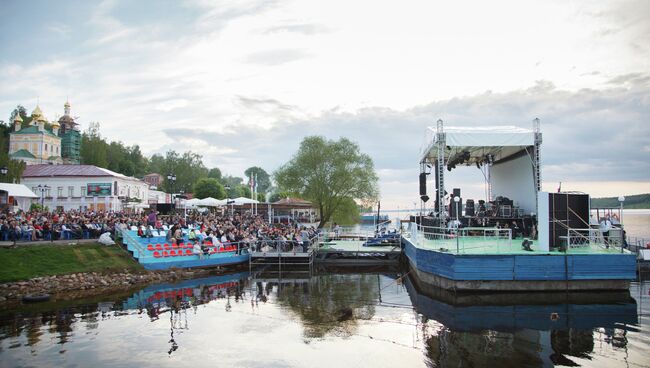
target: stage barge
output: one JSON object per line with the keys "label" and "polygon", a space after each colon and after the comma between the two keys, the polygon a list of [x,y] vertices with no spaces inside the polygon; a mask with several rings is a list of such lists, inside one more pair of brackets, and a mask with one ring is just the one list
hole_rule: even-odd
{"label": "stage barge", "polygon": [[[427,215],[410,222],[408,231],[402,238],[403,253],[412,273],[422,285],[456,291],[565,291],[588,290],[628,290],[630,280],[636,279],[636,260],[634,255],[622,247],[622,226],[603,233],[590,217],[590,197],[583,193],[550,193],[541,191],[540,149],[542,140],[538,119],[534,119],[533,129],[524,129],[511,126],[444,128],[441,120],[428,131],[428,143],[420,156],[420,186],[421,206]],[[486,198],[478,201],[479,207],[471,198],[464,204],[461,198],[461,188],[455,188],[449,194],[445,189],[445,175],[457,166],[476,167],[483,173]],[[434,178],[433,205],[427,210],[427,178],[430,174]]]}

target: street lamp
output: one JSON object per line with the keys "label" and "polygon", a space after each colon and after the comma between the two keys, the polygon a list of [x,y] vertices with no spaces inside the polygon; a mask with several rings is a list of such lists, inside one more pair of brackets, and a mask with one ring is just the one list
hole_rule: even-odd
{"label": "street lamp", "polygon": [[456,230],[457,250],[457,254],[459,254],[459,223],[460,225],[459,216],[459,207],[460,197],[458,196],[454,196],[454,200],[456,208]]}
{"label": "street lamp", "polygon": [[41,195],[41,208],[43,211],[44,207],[44,193],[50,189],[50,187],[46,185],[42,185],[40,183],[37,187],[38,191],[40,191]]}
{"label": "street lamp", "polygon": [[625,197],[621,195],[621,196],[618,197],[618,201],[620,202],[620,216],[619,214],[620,219],[619,219],[621,226],[623,223],[623,204],[625,200]]}
{"label": "street lamp", "polygon": [[171,193],[172,199],[172,205],[174,202],[174,195],[173,186],[176,180],[176,175],[171,173],[167,175],[167,179],[169,184],[169,188]]}
{"label": "street lamp", "polygon": [[7,167],[3,166],[4,167],[0,167],[0,175],[2,175],[2,177],[3,181],[4,181],[7,174],[8,174],[8,170]]}

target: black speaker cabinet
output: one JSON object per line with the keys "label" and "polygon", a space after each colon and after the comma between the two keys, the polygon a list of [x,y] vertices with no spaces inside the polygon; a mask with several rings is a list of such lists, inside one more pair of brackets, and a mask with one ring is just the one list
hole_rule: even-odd
{"label": "black speaker cabinet", "polygon": [[[589,229],[589,194],[559,193],[549,193],[549,247],[556,247],[564,246],[562,239],[559,237],[565,237],[568,233],[568,229]],[[588,231],[584,235],[588,236]]]}

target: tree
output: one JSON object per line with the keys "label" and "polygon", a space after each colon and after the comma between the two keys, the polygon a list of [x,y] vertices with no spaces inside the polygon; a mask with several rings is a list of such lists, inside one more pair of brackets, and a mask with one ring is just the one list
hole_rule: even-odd
{"label": "tree", "polygon": [[312,201],[319,209],[321,218],[319,228],[330,220],[339,207],[346,201],[350,199],[364,200],[378,197],[377,178],[372,159],[366,154],[360,152],[359,146],[346,138],[342,138],[337,141],[327,140],[323,137],[315,136],[305,137],[301,144],[299,150],[290,161],[282,166],[274,173],[274,177],[280,189],[299,193],[301,197]]}
{"label": "tree", "polygon": [[19,114],[20,114],[21,118],[23,121],[21,125],[21,127],[25,127],[30,125],[32,119],[31,117],[27,112],[25,108],[21,105],[17,105],[17,106],[12,112],[9,119],[8,124],[8,125],[13,126],[15,116]]}
{"label": "tree", "polygon": [[82,134],[82,138],[80,154],[82,163],[85,164],[98,166],[104,168],[108,168],[108,153],[109,145],[101,136],[99,132],[100,123],[92,123],[92,121],[86,131]]}
{"label": "tree", "polygon": [[217,181],[221,181],[222,179],[222,174],[220,169],[216,167],[215,168],[211,168],[208,172],[208,178],[213,178],[217,180]]}
{"label": "tree", "polygon": [[201,178],[194,184],[193,193],[195,198],[203,199],[209,197],[220,199],[226,198],[226,193],[224,188],[216,179],[212,178]]}
{"label": "tree", "polygon": [[245,170],[245,177],[250,179],[251,176],[256,177],[257,181],[257,189],[258,193],[265,193],[271,185],[270,176],[265,170],[257,166],[253,166]]}
{"label": "tree", "polygon": [[343,225],[352,225],[358,223],[360,219],[359,207],[356,203],[352,198],[345,198],[341,203],[341,204],[332,215],[332,220],[338,224]]}
{"label": "tree", "polygon": [[[181,155],[171,150],[166,152],[164,157],[158,154],[151,156],[149,167],[149,172],[156,172],[160,174],[165,178],[162,187],[165,191],[177,193],[181,191],[190,192],[197,181],[202,178],[207,178],[208,172],[207,168],[203,165],[202,156],[191,151],[185,152]],[[172,183],[167,180],[167,174],[174,174],[176,177],[176,181]]]}
{"label": "tree", "polygon": [[298,197],[300,196],[296,193],[292,193],[287,191],[279,191],[272,193],[269,199],[270,202],[276,202],[282,199],[288,198],[290,197],[295,198],[293,197]]}

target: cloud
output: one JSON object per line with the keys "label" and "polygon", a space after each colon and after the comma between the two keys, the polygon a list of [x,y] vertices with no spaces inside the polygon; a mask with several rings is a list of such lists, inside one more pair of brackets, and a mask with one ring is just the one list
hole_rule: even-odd
{"label": "cloud", "polygon": [[237,96],[240,103],[243,107],[252,109],[261,110],[267,110],[268,108],[275,109],[288,110],[292,110],[296,109],[296,106],[281,103],[277,100],[269,98],[254,98],[241,96]]}
{"label": "cloud", "polygon": [[610,79],[607,83],[616,85],[631,84],[648,84],[650,81],[650,74],[638,73],[627,73],[629,74],[620,75]]}
{"label": "cloud", "polygon": [[244,58],[244,62],[254,64],[269,66],[275,66],[307,58],[311,55],[303,49],[273,49],[269,50],[261,51],[249,54]]}
{"label": "cloud", "polygon": [[267,34],[284,33],[282,32],[297,33],[307,35],[312,35],[320,33],[325,33],[330,30],[326,27],[320,24],[300,23],[292,23],[294,24],[289,24],[270,27],[263,30],[262,33]]}
{"label": "cloud", "polygon": [[158,110],[165,112],[168,112],[174,109],[185,107],[188,105],[189,101],[185,99],[172,99],[174,100],[170,100],[162,102],[157,105],[156,105],[155,109]]}
{"label": "cloud", "polygon": [[[527,128],[532,127],[532,118],[541,118],[544,141],[542,153],[543,177],[546,182],[592,181],[599,182],[614,180],[650,182],[650,129],[646,122],[650,120],[650,86],[626,89],[616,88],[599,91],[587,90],[572,92],[558,89],[546,81],[540,81],[530,88],[503,93],[486,92],[478,95],[433,102],[401,111],[378,107],[361,109],[351,113],[331,111],[310,119],[286,120],[276,121],[270,129],[261,130],[253,126],[227,131],[214,131],[202,129],[176,128],[164,131],[169,137],[200,136],[217,145],[246,146],[243,150],[224,152],[214,157],[207,158],[209,165],[218,165],[227,172],[242,172],[247,166],[260,165],[270,172],[291,158],[303,137],[310,135],[322,135],[334,140],[344,136],[359,143],[361,150],[372,157],[381,179],[383,191],[390,187],[403,189],[416,184],[419,153],[426,127],[433,125],[438,118],[443,118],[445,126],[468,126],[513,125]],[[464,179],[471,179],[480,193],[482,180],[478,171],[468,173],[460,170],[449,175],[451,182],[463,184]],[[389,193],[395,198],[402,195],[398,193]]]}
{"label": "cloud", "polygon": [[248,0],[234,2],[226,1],[197,0],[189,2],[203,10],[203,11],[197,22],[197,27],[201,29],[208,29],[212,31],[220,31],[233,21],[242,18],[262,14],[278,6],[278,1],[253,1]]}

